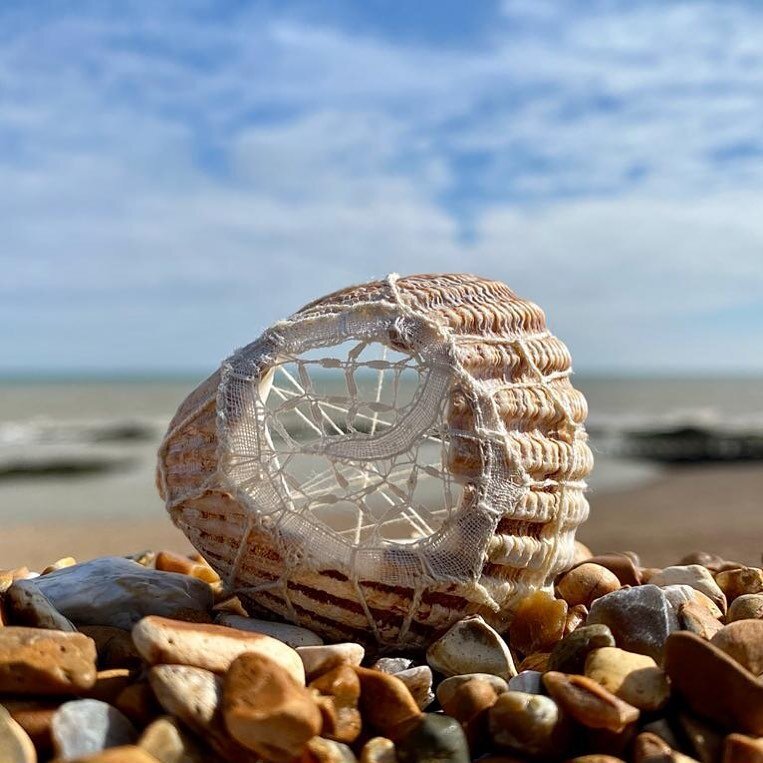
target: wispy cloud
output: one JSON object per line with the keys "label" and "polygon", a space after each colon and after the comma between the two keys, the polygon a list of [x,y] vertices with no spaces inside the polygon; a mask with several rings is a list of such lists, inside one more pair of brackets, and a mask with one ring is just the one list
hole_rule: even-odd
{"label": "wispy cloud", "polygon": [[456,45],[457,34],[437,43],[413,20],[402,35],[336,4],[330,17],[318,19],[308,7],[251,3],[225,13],[212,3],[99,3],[0,10],[0,316],[0,368],[161,368],[210,366],[272,321],[323,291],[390,271],[470,270],[502,278],[546,308],[555,329],[571,343],[579,368],[763,369],[763,359],[749,352],[763,332],[763,164],[763,9],[747,2],[510,2],[488,7],[479,39]]}

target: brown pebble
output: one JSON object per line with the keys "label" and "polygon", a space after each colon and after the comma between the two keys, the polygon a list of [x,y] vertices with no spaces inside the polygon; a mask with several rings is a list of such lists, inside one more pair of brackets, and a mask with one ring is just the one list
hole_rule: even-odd
{"label": "brown pebble", "polygon": [[565,623],[563,635],[565,637],[576,630],[580,626],[584,623],[588,615],[588,608],[581,604],[569,607]]}
{"label": "brown pebble", "polygon": [[621,585],[616,575],[607,568],[595,563],[585,562],[566,573],[557,583],[557,594],[571,606],[580,605],[590,607],[591,602],[597,598],[620,588]]}
{"label": "brown pebble", "polygon": [[211,584],[219,582],[221,577],[206,563],[200,563],[180,554],[170,551],[159,551],[155,560],[155,568],[162,571],[182,573],[199,579]]}
{"label": "brown pebble", "polygon": [[153,691],[150,686],[148,680],[144,679],[129,685],[118,694],[113,703],[121,712],[133,722],[136,727],[143,728],[164,713],[162,708],[157,701]]}
{"label": "brown pebble", "polygon": [[721,571],[716,575],[715,580],[726,596],[729,603],[741,595],[763,593],[763,569],[751,567],[741,567],[736,569]]}
{"label": "brown pebble", "polygon": [[202,750],[198,741],[187,732],[180,722],[170,716],[164,716],[153,721],[143,732],[138,742],[138,746],[150,754],[160,763],[206,763],[209,758],[209,754]]}
{"label": "brown pebble", "polygon": [[323,717],[322,736],[344,743],[353,743],[361,732],[362,721],[358,707],[360,692],[360,682],[356,672],[348,665],[340,665],[311,682],[309,687],[317,694],[316,701]]}
{"label": "brown pebble", "polygon": [[755,738],[737,733],[732,733],[727,736],[724,742],[722,763],[763,763],[763,738]]}
{"label": "brown pebble", "polygon": [[422,713],[415,700],[403,682],[393,676],[370,669],[354,666],[361,683],[360,706],[362,718],[383,736],[395,740],[397,732],[406,724],[420,717]]}
{"label": "brown pebble", "polygon": [[756,619],[763,620],[763,594],[742,594],[733,601],[727,613],[726,622],[729,623],[739,620],[746,619]]}
{"label": "brown pebble", "polygon": [[720,556],[703,551],[695,551],[684,556],[678,563],[680,565],[699,564],[713,571],[715,571],[724,564],[724,560]]}
{"label": "brown pebble", "polygon": [[96,699],[113,705],[116,699],[123,690],[132,683],[134,675],[130,670],[122,668],[110,669],[97,672],[95,684],[88,690],[80,695],[92,699]]}
{"label": "brown pebble", "polygon": [[[723,736],[716,726],[706,722],[684,711],[680,711],[677,718],[680,730],[688,741],[689,749],[696,758],[704,763],[714,763],[720,759],[723,745]],[[672,745],[674,749],[678,745]]]}
{"label": "brown pebble", "polygon": [[641,578],[642,584],[648,583],[652,581],[652,578],[658,575],[662,572],[662,568],[650,567],[639,567],[639,577]]}
{"label": "brown pebble", "polygon": [[541,651],[546,651],[562,638],[566,621],[568,605],[564,600],[554,598],[544,591],[537,591],[521,599],[515,611],[508,634],[511,647],[526,655]]}
{"label": "brown pebble", "polygon": [[633,744],[633,759],[634,763],[694,763],[693,759],[675,750],[661,738],[655,734],[648,732],[641,732],[636,738]]}
{"label": "brown pebble", "polygon": [[356,763],[355,757],[352,751],[347,745],[331,740],[316,736],[307,743],[305,752],[300,760],[300,763]]}
{"label": "brown pebble", "polygon": [[671,633],[666,642],[664,668],[672,682],[673,690],[683,697],[690,708],[698,715],[730,729],[745,731],[753,735],[763,735],[763,683],[720,649],[696,635],[685,631]]}
{"label": "brown pebble", "polygon": [[525,657],[518,666],[518,673],[529,670],[541,672],[545,672],[548,668],[550,656],[550,652],[536,652]]}
{"label": "brown pebble", "polygon": [[576,539],[574,543],[574,553],[572,563],[573,566],[583,563],[593,557],[593,553],[589,547],[580,541]]}
{"label": "brown pebble", "polygon": [[0,705],[0,760],[4,763],[36,763],[37,757],[35,748],[31,740],[23,728],[15,721],[4,707]]}
{"label": "brown pebble", "polygon": [[711,643],[723,651],[756,676],[763,674],[763,620],[748,620],[734,621],[721,629],[713,636]]}
{"label": "brown pebble", "polygon": [[696,634],[705,639],[709,640],[723,627],[723,623],[712,615],[703,605],[696,601],[691,601],[681,604],[678,610],[678,616],[681,629],[689,631]]}
{"label": "brown pebble", "polygon": [[361,751],[359,759],[359,763],[397,763],[397,760],[394,743],[389,739],[382,737],[373,737],[366,742]]}
{"label": "brown pebble", "polygon": [[71,622],[59,612],[48,599],[42,594],[33,580],[17,580],[10,587],[5,594],[3,602],[7,619],[15,625],[71,632],[77,630]]}
{"label": "brown pebble", "polygon": [[142,660],[132,640],[130,632],[113,626],[80,626],[79,631],[94,640],[98,657],[98,664],[101,669],[122,668],[137,668],[143,665]]}
{"label": "brown pebble", "polygon": [[114,747],[89,755],[73,758],[67,758],[65,763],[157,763],[157,759],[139,747],[134,745],[124,745],[122,746]]}
{"label": "brown pebble", "polygon": [[622,585],[639,585],[642,583],[639,569],[630,556],[623,553],[611,553],[607,554],[595,555],[586,561],[592,563],[605,567],[616,575]]}
{"label": "brown pebble", "polygon": [[83,634],[12,626],[0,628],[0,692],[14,694],[73,694],[90,689],[94,685],[96,677],[96,652],[94,642]]}
{"label": "brown pebble", "polygon": [[40,758],[44,759],[50,756],[52,749],[51,725],[53,717],[61,701],[50,700],[3,698],[2,704],[29,736]]}
{"label": "brown pebble", "polygon": [[453,692],[448,694],[441,705],[445,713],[455,718],[464,725],[480,713],[493,706],[497,700],[499,695],[489,682],[474,678],[459,685]]}
{"label": "brown pebble", "polygon": [[70,556],[68,557],[64,557],[57,560],[43,569],[40,575],[45,575],[60,569],[63,569],[67,567],[73,566],[78,563],[75,558]]}
{"label": "brown pebble", "polygon": [[241,655],[234,660],[223,679],[222,711],[228,733],[240,744],[270,761],[289,761],[302,754],[309,739],[320,733],[322,722],[321,714],[310,692],[277,662],[259,654],[250,653]]}
{"label": "brown pebble", "polygon": [[568,675],[553,671],[544,674],[543,682],[550,695],[570,716],[583,725],[595,729],[605,729],[618,733],[637,720],[640,714],[638,709],[620,699],[589,678],[577,675]]}

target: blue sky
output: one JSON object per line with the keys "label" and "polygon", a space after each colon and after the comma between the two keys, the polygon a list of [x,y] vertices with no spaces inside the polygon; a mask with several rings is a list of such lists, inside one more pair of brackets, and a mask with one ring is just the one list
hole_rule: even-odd
{"label": "blue sky", "polygon": [[545,307],[552,329],[569,343],[579,372],[763,371],[763,4],[756,2],[695,2],[574,0],[295,2],[56,2],[0,5],[0,371],[173,371],[211,369],[235,347],[255,338],[265,326],[325,291],[390,272],[471,271],[501,279]]}

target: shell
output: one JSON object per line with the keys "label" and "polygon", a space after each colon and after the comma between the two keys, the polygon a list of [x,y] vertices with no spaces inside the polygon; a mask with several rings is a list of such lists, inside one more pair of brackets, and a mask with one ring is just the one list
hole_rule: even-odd
{"label": "shell", "polygon": [[341,290],[311,303],[234,354],[180,405],[159,451],[157,483],[171,517],[251,612],[274,614],[334,639],[410,647],[426,646],[457,619],[477,613],[499,629],[506,625],[516,602],[532,590],[548,587],[573,558],[575,529],[588,515],[584,480],[593,466],[585,431],[586,401],[570,383],[571,358],[564,344],[548,332],[542,310],[501,283],[462,273],[388,278]]}

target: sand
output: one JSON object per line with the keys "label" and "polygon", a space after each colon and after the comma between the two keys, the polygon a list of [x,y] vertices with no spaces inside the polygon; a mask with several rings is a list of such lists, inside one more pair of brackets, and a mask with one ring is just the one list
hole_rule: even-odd
{"label": "sand", "polygon": [[[612,493],[590,494],[591,516],[577,536],[596,551],[633,550],[640,554],[643,565],[662,566],[676,562],[692,550],[707,550],[738,561],[760,565],[763,548],[763,468],[759,465],[742,465],[696,466],[669,470],[657,481],[643,487]],[[191,550],[191,545],[159,509],[156,518],[128,521],[119,519],[52,521],[48,519],[3,528],[0,540],[0,569],[25,565],[37,570],[61,556],[73,556],[80,560],[111,554],[123,554],[149,549]]]}

